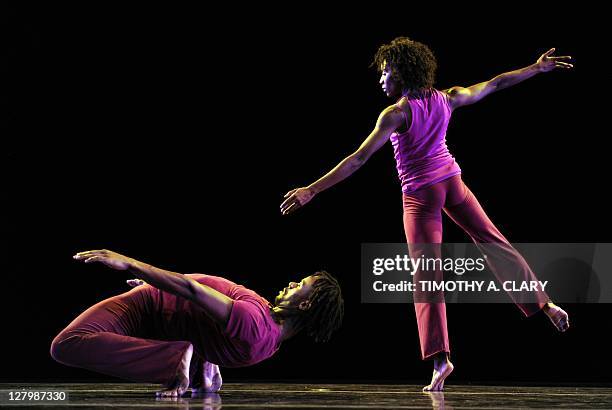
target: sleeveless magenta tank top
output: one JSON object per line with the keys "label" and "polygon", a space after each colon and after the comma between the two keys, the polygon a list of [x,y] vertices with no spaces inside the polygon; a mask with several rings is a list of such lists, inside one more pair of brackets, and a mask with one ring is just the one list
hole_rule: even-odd
{"label": "sleeveless magenta tank top", "polygon": [[399,102],[405,97],[412,113],[412,120],[411,124],[406,123],[407,131],[403,133],[394,132],[390,137],[394,152],[399,177],[403,193],[410,193],[461,173],[461,169],[449,151],[446,144],[446,133],[451,114],[450,102],[446,94],[435,89],[428,89],[415,96],[404,96],[395,104],[399,107]]}

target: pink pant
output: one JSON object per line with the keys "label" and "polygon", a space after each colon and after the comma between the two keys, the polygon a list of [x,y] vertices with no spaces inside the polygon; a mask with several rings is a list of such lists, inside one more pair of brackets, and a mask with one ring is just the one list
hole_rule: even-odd
{"label": "pink pant", "polygon": [[142,285],[122,294],[104,300],[91,307],[81,314],[56,336],[51,345],[50,353],[55,360],[66,365],[83,368],[137,382],[168,384],[173,381],[182,358],[190,342],[182,340],[177,340],[166,332],[159,320],[160,314],[156,311],[158,291],[149,285]]}
{"label": "pink pant", "polygon": [[[403,194],[404,213],[403,217],[405,232],[411,256],[415,257],[417,251],[415,244],[438,244],[442,242],[442,210],[469,235],[474,243],[495,243],[496,252],[487,252],[487,264],[499,281],[508,280],[508,266],[512,267],[512,275],[521,279],[529,281],[537,279],[522,256],[515,250],[490,220],[474,195],[463,182],[460,174],[409,194]],[[446,304],[442,303],[414,303],[415,307],[422,357],[426,359],[440,352],[450,352],[446,315]],[[539,292],[536,303],[515,303],[525,316],[529,316],[540,310],[549,299],[545,292]]]}

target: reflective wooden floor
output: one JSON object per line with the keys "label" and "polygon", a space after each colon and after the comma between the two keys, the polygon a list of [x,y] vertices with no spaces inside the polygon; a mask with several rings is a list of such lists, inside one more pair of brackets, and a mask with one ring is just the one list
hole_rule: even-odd
{"label": "reflective wooden floor", "polygon": [[[57,409],[65,407],[98,408],[106,407],[119,409],[150,408],[154,409],[173,408],[196,409],[275,409],[279,408],[316,409],[406,409],[425,408],[440,409],[487,408],[492,409],[527,408],[612,409],[612,388],[582,387],[529,387],[448,385],[444,393],[423,393],[417,385],[328,384],[251,384],[229,383],[224,385],[220,394],[210,394],[192,397],[189,392],[179,399],[159,399],[155,397],[156,385],[142,384],[31,384],[27,385],[2,383],[0,387],[0,407],[15,406],[32,406]],[[9,401],[9,392],[24,391],[44,391],[67,392],[67,401],[51,401],[39,402],[32,400]]]}

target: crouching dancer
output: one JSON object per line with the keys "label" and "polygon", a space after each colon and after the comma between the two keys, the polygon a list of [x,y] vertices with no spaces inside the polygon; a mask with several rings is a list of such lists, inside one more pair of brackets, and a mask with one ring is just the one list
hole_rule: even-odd
{"label": "crouching dancer", "polygon": [[[158,396],[180,396],[191,386],[193,392],[215,392],[222,386],[218,367],[242,367],[255,364],[272,356],[284,341],[303,331],[319,342],[325,342],[342,323],[344,304],[338,281],[326,271],[317,272],[297,282],[290,282],[276,297],[274,306],[253,291],[221,277],[199,274],[181,274],[160,269],[109,250],[94,250],[77,253],[74,259],[88,263],[99,262],[117,270],[128,270],[145,283],[126,292],[101,301],[85,311],[56,336],[51,345],[51,356],[58,362],[137,382],[164,384],[164,388],[158,392]],[[194,380],[199,373],[199,380]]]}

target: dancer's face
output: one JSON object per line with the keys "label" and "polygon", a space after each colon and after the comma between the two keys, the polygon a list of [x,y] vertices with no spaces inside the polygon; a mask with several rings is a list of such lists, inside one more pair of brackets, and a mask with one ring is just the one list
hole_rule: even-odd
{"label": "dancer's face", "polygon": [[311,275],[303,279],[299,282],[290,282],[287,287],[280,291],[275,299],[276,306],[283,307],[292,307],[307,308],[309,305],[309,299],[313,289],[313,285],[317,279],[316,277]]}
{"label": "dancer's face", "polygon": [[394,72],[392,67],[385,61],[381,67],[382,73],[379,82],[380,83],[384,93],[391,98],[400,96],[402,92],[400,84]]}

